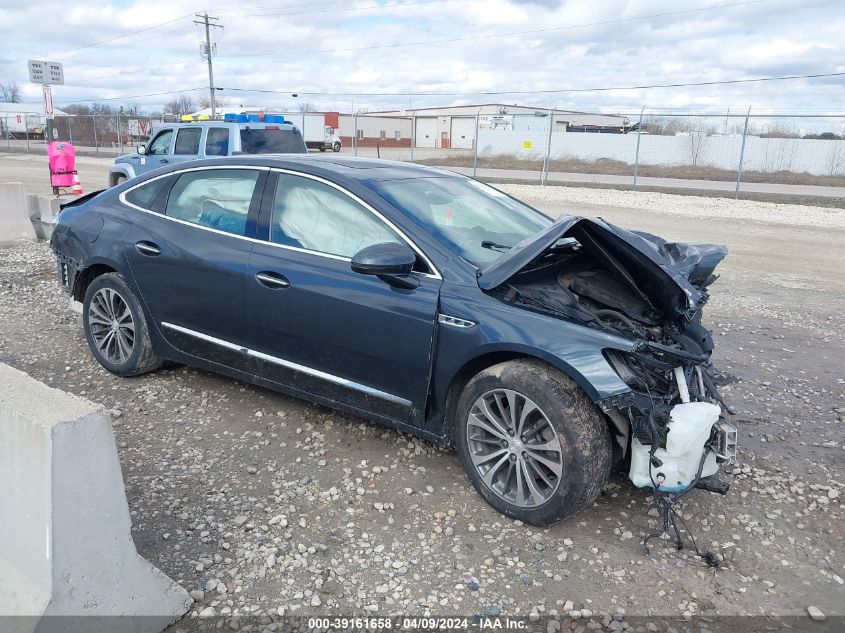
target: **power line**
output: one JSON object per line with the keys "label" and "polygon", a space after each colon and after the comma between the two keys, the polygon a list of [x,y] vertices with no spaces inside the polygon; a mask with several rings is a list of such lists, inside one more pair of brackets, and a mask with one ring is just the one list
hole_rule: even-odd
{"label": "power line", "polygon": [[348,52],[440,44],[515,36],[535,34],[580,28],[599,26],[687,14],[723,8],[730,8],[768,2],[772,0],[746,0],[741,2],[733,2],[688,9],[623,18],[619,18],[587,23],[574,24],[513,32],[476,35],[463,37],[412,42],[334,49],[314,49],[293,51],[233,54],[220,57],[234,58],[239,57],[271,57],[293,55],[310,55],[322,53]]}
{"label": "power line", "polygon": [[[249,89],[234,87],[223,88],[218,86],[215,90],[261,94],[296,94],[304,96],[343,97],[400,97],[453,96],[491,96],[599,92],[618,90],[629,90],[738,84],[747,83],[821,78],[845,76],[844,72],[798,75],[714,81],[607,87],[583,88],[565,88],[546,90],[527,90],[458,92],[309,92],[298,90]],[[209,89],[206,87],[200,87],[139,95],[123,96],[93,99],[72,100],[76,103],[123,100],[174,94]]]}
{"label": "power line", "polygon": [[206,87],[198,87],[194,88],[188,88],[177,90],[161,92],[136,95],[130,95],[113,97],[109,97],[90,99],[77,99],[67,100],[73,103],[84,103],[108,101],[128,100],[149,97],[160,96],[184,93],[185,92],[192,92],[209,89]]}
{"label": "power line", "polygon": [[290,94],[294,93],[307,96],[323,96],[352,97],[356,96],[377,97],[385,96],[394,97],[437,96],[491,96],[516,95],[553,94],[632,90],[740,84],[747,83],[819,78],[845,76],[845,72],[811,74],[726,80],[658,84],[627,86],[620,86],[581,88],[568,88],[537,90],[473,91],[463,92],[313,92],[298,90],[247,89],[234,87],[220,88],[220,90],[268,94]]}

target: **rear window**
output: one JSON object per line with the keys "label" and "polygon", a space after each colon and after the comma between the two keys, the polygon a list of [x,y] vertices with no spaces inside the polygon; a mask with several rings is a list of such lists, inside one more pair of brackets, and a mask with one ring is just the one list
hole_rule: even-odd
{"label": "rear window", "polygon": [[303,153],[307,151],[299,129],[289,129],[267,128],[263,129],[249,128],[244,128],[240,130],[241,146],[241,151],[250,154],[285,153]]}

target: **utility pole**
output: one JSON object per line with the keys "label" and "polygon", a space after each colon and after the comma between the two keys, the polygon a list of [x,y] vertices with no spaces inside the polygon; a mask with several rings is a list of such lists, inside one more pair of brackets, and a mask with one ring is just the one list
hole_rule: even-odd
{"label": "utility pole", "polygon": [[198,21],[194,21],[195,24],[204,24],[206,39],[204,46],[201,46],[201,57],[207,58],[208,66],[210,103],[212,119],[216,117],[215,92],[212,62],[212,55],[214,50],[211,43],[210,34],[210,27],[223,29],[223,26],[212,22],[220,20],[216,17],[210,17],[207,12],[201,14],[197,13],[195,16],[202,19]]}

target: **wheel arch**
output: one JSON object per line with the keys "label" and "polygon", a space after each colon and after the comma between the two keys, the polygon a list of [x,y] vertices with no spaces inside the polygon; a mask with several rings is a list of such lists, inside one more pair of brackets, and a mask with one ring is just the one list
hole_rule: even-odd
{"label": "wheel arch", "polygon": [[80,302],[84,301],[85,296],[87,289],[96,278],[104,274],[116,272],[122,272],[111,262],[97,260],[89,263],[78,272],[75,278],[72,293],[73,299]]}
{"label": "wheel arch", "polygon": [[517,360],[538,360],[545,363],[564,374],[578,384],[590,399],[594,401],[600,397],[594,385],[582,374],[562,359],[543,350],[526,346],[500,348],[496,347],[485,349],[464,363],[450,378],[444,405],[444,428],[449,445],[454,445],[455,435],[455,417],[458,401],[464,388],[474,376],[488,368],[500,363]]}
{"label": "wheel arch", "polygon": [[134,170],[128,165],[114,165],[109,172],[109,187],[115,187],[117,178],[122,177],[129,179],[133,178],[135,175]]}

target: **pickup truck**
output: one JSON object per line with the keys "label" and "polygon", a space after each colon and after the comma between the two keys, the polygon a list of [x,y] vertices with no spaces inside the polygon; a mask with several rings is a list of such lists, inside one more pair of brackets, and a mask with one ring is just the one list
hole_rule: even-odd
{"label": "pickup truck", "polygon": [[109,171],[109,187],[152,170],[179,162],[237,154],[306,153],[307,148],[299,129],[290,123],[273,121],[267,116],[261,122],[240,114],[235,120],[210,120],[170,124],[158,129],[147,144],[138,145],[135,153],[119,156]]}

